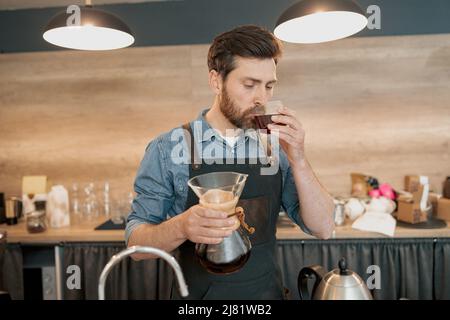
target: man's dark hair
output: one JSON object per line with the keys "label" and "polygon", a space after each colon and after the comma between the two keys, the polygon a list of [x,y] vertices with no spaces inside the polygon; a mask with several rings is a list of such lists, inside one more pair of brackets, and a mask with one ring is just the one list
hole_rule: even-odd
{"label": "man's dark hair", "polygon": [[276,64],[282,53],[282,44],[272,33],[261,27],[254,25],[244,25],[218,35],[213,41],[208,53],[208,65],[209,71],[214,70],[219,73],[225,82],[228,74],[236,67],[235,62],[235,56],[246,58],[258,58],[260,59],[273,58]]}

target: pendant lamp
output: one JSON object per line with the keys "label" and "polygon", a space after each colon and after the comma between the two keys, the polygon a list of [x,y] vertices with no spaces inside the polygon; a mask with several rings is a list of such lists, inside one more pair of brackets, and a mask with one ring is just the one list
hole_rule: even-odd
{"label": "pendant lamp", "polygon": [[[133,44],[135,40],[130,28],[117,16],[106,11],[95,9],[91,6],[91,1],[86,1],[86,6],[82,7],[75,6],[79,12],[71,11],[64,11],[57,14],[52,18],[44,30],[43,37],[46,41],[57,46],[71,49],[86,50],[109,50],[127,47]],[[79,14],[79,20],[73,19],[73,14]]]}
{"label": "pendant lamp", "polygon": [[357,33],[367,26],[368,20],[360,6],[355,1],[349,0],[303,0],[293,5],[283,12],[277,21],[274,32],[275,36],[281,40],[293,43],[302,43],[306,44],[326,42],[345,38]]}

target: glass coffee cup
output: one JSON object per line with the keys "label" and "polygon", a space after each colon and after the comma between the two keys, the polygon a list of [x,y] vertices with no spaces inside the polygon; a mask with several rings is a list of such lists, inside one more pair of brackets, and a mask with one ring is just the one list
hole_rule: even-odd
{"label": "glass coffee cup", "polygon": [[[255,115],[254,118],[256,126],[256,128],[262,130],[266,130],[267,134],[271,133],[269,127],[268,129],[268,125],[274,123],[273,119],[272,121],[272,116],[278,115],[280,114],[278,110],[279,108],[283,106],[283,105],[282,101],[278,100],[271,100],[273,101],[268,101],[266,105],[262,106]],[[282,124],[277,124],[280,125],[284,125]]]}
{"label": "glass coffee cup", "polygon": [[[265,105],[257,109],[254,115],[254,120],[257,133],[259,141],[264,151],[265,156],[262,158],[265,158],[265,163],[270,166],[273,164],[274,160],[272,148],[272,144],[276,141],[277,137],[271,134],[271,131],[268,127],[269,124],[275,123],[272,119],[272,116],[280,115],[279,110],[283,105],[282,101],[278,100],[270,100]],[[278,125],[285,125],[280,123],[276,123]]]}

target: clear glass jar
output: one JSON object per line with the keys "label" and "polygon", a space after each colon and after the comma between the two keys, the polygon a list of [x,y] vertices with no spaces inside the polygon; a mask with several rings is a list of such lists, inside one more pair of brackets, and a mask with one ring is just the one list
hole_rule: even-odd
{"label": "clear glass jar", "polygon": [[44,232],[47,228],[46,216],[46,212],[43,210],[38,210],[30,212],[26,215],[26,221],[27,229],[29,233],[35,233]]}
{"label": "clear glass jar", "polygon": [[334,215],[334,221],[336,226],[340,226],[344,224],[345,222],[345,212],[344,208],[345,204],[345,201],[338,199],[334,199],[335,208]]}

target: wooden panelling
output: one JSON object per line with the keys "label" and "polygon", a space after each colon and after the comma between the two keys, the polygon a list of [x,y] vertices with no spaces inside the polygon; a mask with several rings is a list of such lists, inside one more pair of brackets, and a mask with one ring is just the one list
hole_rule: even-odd
{"label": "wooden panelling", "polygon": [[[148,142],[159,134],[195,117],[200,110],[212,104],[213,96],[208,86],[206,59],[208,45],[189,46],[140,47],[108,52],[88,52],[66,51],[11,54],[0,55],[0,189],[8,195],[20,194],[21,176],[28,174],[47,174],[53,182],[66,184],[109,181],[121,194],[131,190],[135,174]],[[441,183],[450,172],[450,34],[419,36],[354,38],[319,45],[299,46],[285,44],[285,52],[278,68],[279,83],[274,95],[295,111],[306,129],[306,150],[311,163],[322,183],[333,194],[348,194],[350,187],[350,172],[357,171],[373,175],[397,188],[403,187],[403,175],[414,173],[430,176],[433,189],[441,191]]]}

